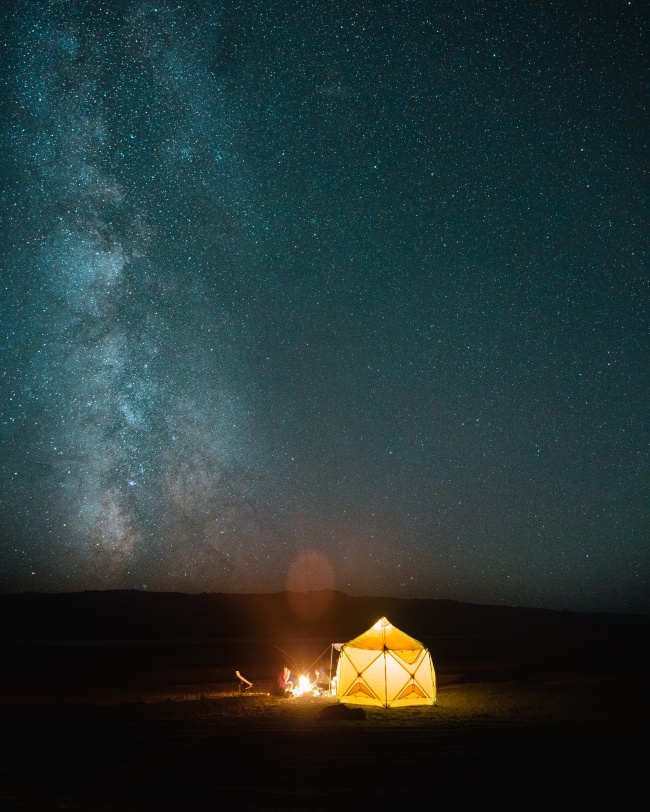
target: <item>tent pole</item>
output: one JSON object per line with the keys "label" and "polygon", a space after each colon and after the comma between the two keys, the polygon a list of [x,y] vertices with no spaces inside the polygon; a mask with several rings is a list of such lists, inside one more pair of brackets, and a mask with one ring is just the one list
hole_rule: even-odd
{"label": "tent pole", "polygon": [[333,658],[333,654],[334,644],[330,644],[330,658],[329,681],[329,686],[330,696],[332,692],[332,672]]}

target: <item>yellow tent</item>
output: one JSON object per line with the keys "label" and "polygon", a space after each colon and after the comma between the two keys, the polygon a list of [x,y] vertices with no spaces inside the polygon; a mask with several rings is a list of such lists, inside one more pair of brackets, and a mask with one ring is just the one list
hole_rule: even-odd
{"label": "yellow tent", "polygon": [[393,626],[386,618],[382,617],[372,628],[341,646],[336,675],[337,696],[340,702],[359,705],[374,705],[382,707],[402,707],[412,705],[433,705],[436,701],[436,689],[435,672],[429,651],[418,641]]}

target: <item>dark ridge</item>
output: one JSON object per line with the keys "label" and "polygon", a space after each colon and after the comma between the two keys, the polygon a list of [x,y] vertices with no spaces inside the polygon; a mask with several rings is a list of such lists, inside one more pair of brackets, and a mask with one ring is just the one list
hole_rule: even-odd
{"label": "dark ridge", "polygon": [[214,639],[254,639],[269,640],[311,638],[345,642],[368,628],[382,616],[412,636],[421,639],[470,636],[474,637],[556,635],[646,635],[650,630],[650,617],[641,615],[572,612],[533,608],[482,605],[437,599],[410,599],[371,597],[353,597],[337,591],[299,593],[243,594],[205,593],[199,594],[134,591],[90,591],[74,593],[28,593],[0,595],[0,610],[4,622],[1,637],[6,640],[119,639],[127,640]]}

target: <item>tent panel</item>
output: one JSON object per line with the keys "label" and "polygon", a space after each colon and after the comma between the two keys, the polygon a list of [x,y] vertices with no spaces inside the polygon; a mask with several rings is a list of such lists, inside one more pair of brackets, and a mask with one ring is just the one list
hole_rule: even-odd
{"label": "tent panel", "polygon": [[414,706],[431,706],[435,704],[435,699],[428,697],[423,697],[417,692],[405,693],[404,696],[396,699],[389,703],[386,707],[395,708]]}
{"label": "tent panel", "polygon": [[342,651],[341,658],[346,665],[346,672],[356,676],[362,674],[368,669],[372,667],[372,665],[383,657],[383,652],[360,650],[347,650],[347,648]]}
{"label": "tent panel", "polygon": [[388,649],[398,649],[407,650],[409,649],[420,650],[424,648],[422,643],[391,625],[386,627],[385,634],[385,644]]}
{"label": "tent panel", "polygon": [[386,661],[386,694],[390,702],[396,698],[404,688],[407,683],[413,679],[418,667],[418,662],[421,662],[423,653],[425,652],[421,651],[417,662],[413,665],[406,662],[394,652],[387,652]]}
{"label": "tent panel", "polygon": [[[348,650],[347,646],[344,646],[341,651],[337,668],[337,695],[340,697],[346,695],[352,686],[360,679],[364,679],[364,675],[376,660],[381,659],[382,654],[375,651],[370,651]],[[369,687],[371,693],[373,689]]]}
{"label": "tent panel", "polygon": [[[425,696],[429,697],[431,701],[427,704],[436,704],[436,687],[435,672],[430,654],[427,650],[425,657],[422,660],[414,674],[413,682],[421,689]],[[415,697],[412,701],[416,702]]]}
{"label": "tent panel", "polygon": [[402,700],[410,697],[414,701],[418,702],[422,700],[428,700],[431,698],[425,694],[419,685],[413,682],[410,682],[400,693],[396,698],[395,701]]}
{"label": "tent panel", "polygon": [[368,630],[350,641],[346,645],[357,648],[366,649],[382,650],[386,648],[391,649],[420,649],[424,647],[420,642],[393,626],[384,616]]}
{"label": "tent panel", "polygon": [[363,680],[358,680],[348,688],[345,694],[345,700],[354,704],[383,704],[381,700],[368,686]]}
{"label": "tent panel", "polygon": [[386,688],[386,660],[385,653],[382,653],[380,657],[367,668],[363,673],[363,678],[383,705],[387,702]]}
{"label": "tent panel", "polygon": [[360,693],[349,696],[339,698],[340,703],[346,704],[381,707],[388,707],[385,702],[380,701],[380,700],[367,697]]}
{"label": "tent panel", "polygon": [[385,693],[388,707],[396,699],[413,680],[413,676],[407,671],[399,663],[388,655],[387,660]]}
{"label": "tent panel", "polygon": [[386,692],[388,704],[392,707],[397,703],[401,705],[416,704],[434,704],[436,695],[434,673],[430,655],[427,650],[423,649],[414,665],[406,663],[393,652],[388,652],[386,673],[387,677]]}
{"label": "tent panel", "polygon": [[[359,671],[359,663],[354,664],[347,655],[349,653],[344,647],[339,660],[337,687],[337,696],[340,702],[348,702],[354,704],[362,704],[380,706],[386,706],[384,668],[384,652],[364,652],[366,656],[362,659],[368,663],[365,668]],[[356,650],[352,650],[353,657],[359,654]],[[368,657],[370,653],[374,657]]]}
{"label": "tent panel", "polygon": [[413,676],[401,690],[396,694],[394,699],[390,703],[390,707],[401,707],[415,705],[432,705],[436,704],[436,691],[435,674],[430,656],[427,651],[427,656],[418,667]]}
{"label": "tent panel", "polygon": [[414,664],[421,659],[426,649],[422,648],[417,649],[391,649],[390,653],[395,657],[400,659],[410,665]]}

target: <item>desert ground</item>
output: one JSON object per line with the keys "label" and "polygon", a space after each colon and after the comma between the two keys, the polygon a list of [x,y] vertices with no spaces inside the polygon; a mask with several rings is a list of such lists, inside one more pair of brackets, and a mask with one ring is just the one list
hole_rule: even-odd
{"label": "desert ground", "polygon": [[[1,740],[0,759],[0,810],[77,810],[87,812],[203,810],[264,810],[407,809],[442,805],[455,809],[583,809],[608,803],[627,810],[645,790],[646,738],[648,724],[647,673],[637,659],[614,662],[603,653],[604,669],[589,661],[584,668],[559,662],[555,668],[542,657],[524,667],[513,658],[464,661],[445,659],[436,664],[438,694],[435,706],[400,709],[365,708],[365,719],[327,719],[320,712],[338,702],[335,697],[314,695],[282,700],[271,695],[271,676],[250,666],[253,688],[240,693],[233,673],[240,663],[220,647],[220,666],[212,668],[181,646],[163,657],[140,653],[136,665],[125,654],[117,667],[104,648],[94,659],[81,647],[65,652],[53,646],[10,647],[0,683]],[[638,640],[639,653],[646,641]]]}

